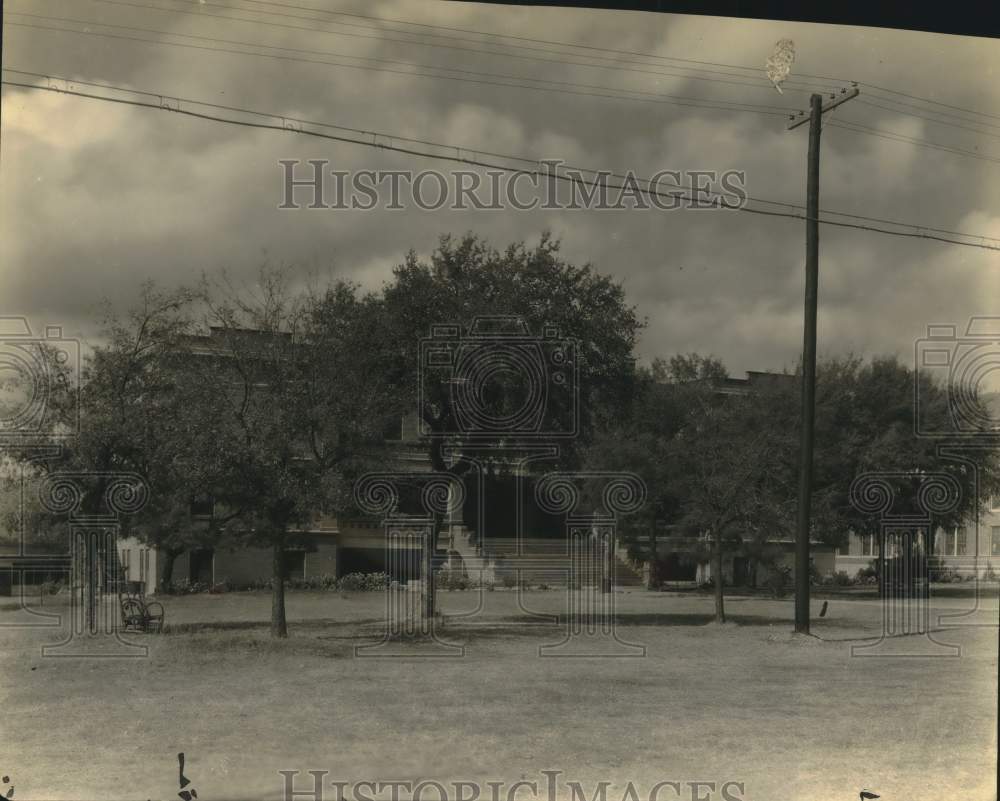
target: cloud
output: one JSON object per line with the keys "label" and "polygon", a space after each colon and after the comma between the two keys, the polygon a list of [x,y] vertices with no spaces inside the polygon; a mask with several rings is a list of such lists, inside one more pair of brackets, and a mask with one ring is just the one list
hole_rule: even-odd
{"label": "cloud", "polygon": [[[5,31],[4,65],[437,142],[646,174],[662,169],[744,169],[751,196],[804,204],[806,131],[787,131],[784,118],[682,105],[604,97],[622,90],[805,109],[809,93],[794,90],[811,75],[834,75],[970,108],[995,112],[1000,90],[989,74],[1000,68],[1000,49],[994,42],[906,32],[670,15],[387,1],[344,7],[361,15],[412,21],[730,65],[761,66],[779,38],[793,38],[797,54],[784,95],[744,85],[747,72],[728,66],[712,67],[726,75],[692,72],[692,63],[576,49],[518,39],[501,44],[457,29],[434,39],[413,35],[428,30],[394,23],[389,38],[446,44],[458,50],[379,40],[376,22],[299,10],[295,16],[191,7],[194,15],[100,4],[74,7],[74,16],[100,22],[199,36],[204,40],[135,34],[176,44],[154,44],[12,27]],[[478,232],[500,247],[551,230],[563,239],[565,256],[621,278],[630,299],[651,322],[640,345],[643,357],[695,350],[721,355],[733,371],[795,365],[801,345],[803,222],[734,212],[579,211],[471,212],[280,210],[281,159],[328,158],[335,169],[422,169],[443,164],[368,148],[190,119],[162,112],[5,87],[3,94],[0,247],[6,310],[93,334],[93,307],[104,296],[124,306],[147,277],[171,285],[223,267],[250,278],[265,260],[325,270],[377,287],[411,247],[427,255],[441,233]],[[929,322],[981,313],[997,294],[997,253],[825,227],[821,235],[820,349],[905,353]],[[997,164],[827,126],[823,132],[821,192],[823,208],[999,236]],[[906,115],[908,99],[863,86],[861,95],[830,118],[985,152],[1000,152],[992,138]],[[468,72],[487,72],[604,87],[571,94],[490,85]],[[268,50],[274,59],[178,47],[176,42],[212,46],[212,38],[253,42],[297,50]],[[390,72],[332,66],[334,53],[460,69],[419,78],[404,64],[351,60]],[[587,62],[620,69],[565,65],[552,60]],[[268,22],[224,21],[213,14]]]}

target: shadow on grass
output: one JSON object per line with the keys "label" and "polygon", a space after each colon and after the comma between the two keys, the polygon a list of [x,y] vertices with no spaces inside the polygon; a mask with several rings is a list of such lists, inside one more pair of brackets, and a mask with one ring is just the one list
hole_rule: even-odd
{"label": "shadow on grass", "polygon": [[[218,648],[254,649],[260,652],[279,652],[288,650],[339,659],[351,657],[354,645],[370,645],[386,641],[384,619],[369,618],[355,620],[313,619],[289,622],[289,639],[270,639],[267,635],[270,621],[221,621],[177,624],[164,630],[166,635],[220,632]],[[530,616],[492,618],[476,622],[466,620],[447,622],[435,631],[439,642],[458,646],[523,639],[530,640],[550,640],[566,630],[566,623],[540,623]],[[792,634],[792,619],[759,615],[728,614],[725,625],[717,626],[711,613],[642,614],[617,614],[615,626],[628,627],[686,628],[722,631],[756,630],[764,633],[787,634],[789,638],[774,641],[781,644],[803,636]],[[813,631],[807,638],[818,643],[853,643],[870,642],[880,639],[879,625],[867,626],[856,620],[827,619],[813,622]],[[431,641],[429,636],[390,637],[393,642],[412,645],[416,648]],[[934,627],[930,632],[943,633],[950,630],[944,627]],[[898,634],[887,639],[896,639],[919,635]]]}
{"label": "shadow on grass", "polygon": [[[224,631],[233,631],[270,629],[270,620],[244,620],[242,621],[214,621],[168,624],[164,626],[164,634],[175,634],[196,633],[213,630]],[[311,618],[304,620],[292,620],[288,622],[289,630],[359,627],[384,624],[383,620],[376,618],[371,619],[339,620],[328,618]]]}
{"label": "shadow on grass", "polygon": [[[517,616],[499,616],[480,619],[467,619],[447,620],[438,624],[441,631],[467,632],[494,631],[500,634],[505,632],[544,633],[565,627],[568,622],[564,616],[557,616],[557,623],[546,622],[529,615]],[[615,616],[616,626],[703,627],[714,623],[714,615],[710,613],[652,613],[620,613]],[[289,630],[320,630],[324,629],[363,630],[367,633],[385,626],[384,618],[341,620],[330,618],[312,618],[288,621]],[[215,621],[169,624],[165,626],[164,634],[194,633],[213,630],[234,631],[267,629],[271,626],[269,620],[251,620],[247,621]],[[791,626],[791,617],[784,617],[731,613],[726,615],[726,622],[742,627]],[[865,628],[856,621],[827,618],[820,624],[825,628]],[[330,638],[341,636],[348,638],[350,634],[341,635],[331,634]]]}

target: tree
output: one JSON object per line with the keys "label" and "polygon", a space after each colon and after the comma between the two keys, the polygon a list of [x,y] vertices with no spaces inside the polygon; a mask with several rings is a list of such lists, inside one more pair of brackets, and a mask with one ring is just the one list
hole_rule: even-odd
{"label": "tree", "polygon": [[[620,532],[635,556],[649,564],[649,588],[659,587],[658,525],[678,526],[683,520],[683,463],[676,458],[672,443],[697,412],[713,382],[726,376],[725,366],[716,357],[691,354],[673,356],[668,361],[657,357],[649,367],[638,367],[633,383],[633,389],[627,402],[619,404],[614,416],[609,415],[606,424],[596,432],[586,451],[585,463],[590,470],[610,469],[634,472],[643,479],[647,489],[647,503],[638,513],[622,521]],[[648,551],[643,552],[637,543],[645,537],[649,543]]]}
{"label": "tree", "polygon": [[[59,456],[34,462],[38,471],[72,471],[78,475],[84,511],[107,511],[100,509],[109,474],[125,472],[140,474],[149,488],[148,503],[140,512],[122,521],[123,529],[139,537],[163,553],[165,572],[161,579],[161,590],[169,587],[171,567],[176,556],[206,536],[192,528],[188,514],[191,496],[198,491],[198,477],[184,460],[186,441],[183,431],[192,398],[180,395],[172,356],[191,326],[190,315],[193,293],[184,289],[165,291],[148,282],[142,286],[137,304],[121,316],[105,303],[100,341],[86,358],[80,375],[79,426],[75,436],[66,440]],[[57,410],[68,410],[71,383],[66,377],[55,385],[62,390],[51,394]],[[34,513],[54,523],[43,509]],[[55,438],[60,432],[54,428],[48,435]]]}
{"label": "tree", "polygon": [[[537,434],[554,433],[550,441],[559,443],[559,461],[564,465],[579,465],[582,445],[588,441],[601,421],[630,396],[634,371],[633,349],[642,324],[617,281],[596,272],[590,265],[575,266],[560,258],[559,243],[545,234],[532,249],[516,242],[500,252],[472,234],[459,239],[444,236],[428,262],[423,262],[411,251],[383,290],[388,337],[382,340],[382,369],[388,370],[409,408],[415,410],[427,433],[427,453],[433,471],[465,474],[472,464],[461,455],[469,440],[462,419],[462,394],[467,388],[476,393],[475,401],[489,419],[501,419],[523,407],[532,389],[518,370],[488,369],[473,375],[449,374],[447,370],[421,370],[421,342],[430,336],[432,324],[456,325],[461,340],[470,337],[477,317],[505,315],[521,321],[523,334],[543,340],[547,327],[558,333],[552,340],[573,340],[576,348],[564,351],[566,374],[577,376],[576,385],[545,385],[545,417]],[[493,431],[492,441],[515,447],[536,440],[514,425],[505,430],[502,425]],[[433,569],[425,568],[428,588],[426,612],[433,614]],[[502,343],[493,348],[486,344],[484,358],[502,360]],[[434,547],[442,521],[437,519],[433,536]],[[574,436],[558,436],[572,433],[576,414],[579,424]],[[497,332],[499,340],[514,329]],[[496,465],[498,474],[506,468],[503,463]],[[545,364],[541,381],[548,381]]]}
{"label": "tree", "polygon": [[[721,569],[723,551],[739,548],[755,563],[773,558],[775,537],[793,537],[798,463],[799,382],[788,377],[762,382],[743,395],[721,395],[725,370],[717,360],[690,355],[655,361],[620,420],[597,436],[595,458],[600,461],[633,465],[649,484],[650,509],[693,530],[710,535],[718,619],[724,617]],[[948,390],[890,358],[863,359],[849,355],[819,363],[811,536],[836,547],[845,546],[849,532],[876,533],[880,520],[852,503],[851,485],[863,473],[883,474],[903,503],[916,507],[915,499],[933,474],[946,473],[958,486],[958,504],[932,517],[932,526],[950,527],[974,518],[1000,481],[997,450],[988,448],[969,448],[968,438],[953,430]],[[932,438],[916,436],[914,391],[920,393],[925,424],[943,435]]]}
{"label": "tree", "polygon": [[287,637],[284,552],[293,528],[303,526],[342,507],[353,476],[361,472],[367,456],[379,447],[391,392],[380,379],[380,371],[371,363],[369,343],[377,331],[378,305],[374,298],[360,296],[355,286],[338,281],[322,291],[293,292],[287,270],[264,268],[257,288],[241,290],[226,278],[214,284],[206,280],[201,297],[208,311],[211,336],[198,342],[181,355],[194,388],[204,399],[194,406],[199,417],[190,421],[192,459],[198,463],[210,493],[231,518],[224,531],[239,542],[268,545],[273,553],[271,636]]}
{"label": "tree", "polygon": [[[816,475],[813,523],[818,538],[843,547],[849,530],[859,534],[878,534],[881,520],[852,501],[850,487],[855,478],[864,473],[881,474],[897,495],[897,501],[911,513],[921,512],[916,497],[936,473],[951,476],[958,490],[957,502],[945,511],[930,514],[930,534],[938,527],[949,528],[977,519],[990,496],[1000,491],[1000,454],[995,447],[976,448],[965,432],[957,430],[951,414],[951,389],[899,362],[896,357],[876,357],[867,362],[853,356],[824,361],[818,370]],[[933,437],[917,436],[916,397],[920,397],[922,423],[939,434]],[[963,402],[978,407],[983,418],[989,418],[983,397],[973,390]]]}
{"label": "tree", "polygon": [[176,355],[191,332],[194,292],[184,288],[166,291],[149,282],[142,287],[138,304],[120,316],[106,303],[101,343],[94,348],[84,368],[82,395],[83,411],[80,435],[71,451],[72,461],[80,468],[98,473],[117,470],[133,472],[143,477],[150,491],[145,507],[125,523],[129,532],[156,549],[161,557],[160,591],[170,591],[175,559],[188,549],[213,543],[218,532],[194,525],[190,513],[192,500],[202,492],[204,479],[191,456],[190,421],[199,398],[177,367]]}
{"label": "tree", "polygon": [[775,426],[772,414],[774,394],[768,390],[735,396],[720,396],[712,383],[702,383],[694,397],[696,406],[687,423],[670,445],[670,457],[679,465],[682,525],[708,536],[711,542],[711,559],[716,621],[725,622],[723,566],[724,550],[742,545],[745,540],[759,543],[787,529],[794,507],[795,490],[789,465],[793,444],[787,434]]}

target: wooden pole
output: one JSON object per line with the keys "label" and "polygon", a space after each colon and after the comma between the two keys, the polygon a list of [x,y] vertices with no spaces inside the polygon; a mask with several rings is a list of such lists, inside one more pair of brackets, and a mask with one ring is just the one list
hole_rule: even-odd
{"label": "wooden pole", "polygon": [[809,544],[814,441],[817,313],[818,295],[820,138],[822,114],[822,96],[814,93],[810,99],[811,112],[810,117],[807,178],[806,267],[802,369],[802,401],[800,447],[798,517],[795,563],[795,632],[808,634],[810,629],[810,595],[809,578],[810,548]]}

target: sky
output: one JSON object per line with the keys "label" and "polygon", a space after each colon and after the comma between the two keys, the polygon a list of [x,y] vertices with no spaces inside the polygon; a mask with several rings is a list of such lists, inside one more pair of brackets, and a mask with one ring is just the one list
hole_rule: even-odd
{"label": "sky", "polygon": [[[849,123],[984,155],[985,159],[827,125],[822,132],[821,208],[1000,238],[1000,44],[992,40],[879,29],[647,13],[388,0],[368,2],[305,0],[14,0],[5,4],[2,66],[459,146],[647,175],[663,170],[742,170],[749,195],[795,204],[805,203],[807,128],[788,131],[785,117],[664,102],[663,95],[792,109],[807,109],[810,89],[777,91],[764,78],[764,64],[779,38],[793,39],[796,53],[789,82],[821,82],[812,75],[861,82],[861,95],[832,112],[829,122]],[[693,351],[719,356],[732,372],[794,368],[802,346],[805,223],[798,220],[719,210],[405,210],[281,209],[282,159],[327,159],[334,170],[450,168],[443,162],[285,132],[231,126],[142,108],[4,86],[0,155],[0,314],[26,316],[34,329],[60,324],[67,335],[95,341],[101,299],[125,309],[146,279],[170,287],[222,269],[250,282],[264,262],[351,279],[377,289],[410,248],[427,257],[442,234],[478,233],[500,249],[517,240],[532,244],[546,230],[562,242],[563,257],[621,279],[628,299],[649,322],[638,345],[641,359]],[[954,324],[962,334],[971,315],[1000,315],[1000,252],[824,225],[820,237],[819,354],[899,354],[909,360],[929,324]],[[536,90],[415,75],[415,64],[512,76],[578,92]],[[574,48],[478,35],[478,31],[579,45]],[[222,41],[272,45],[269,59]],[[733,65],[695,73],[693,63],[665,58]]]}

